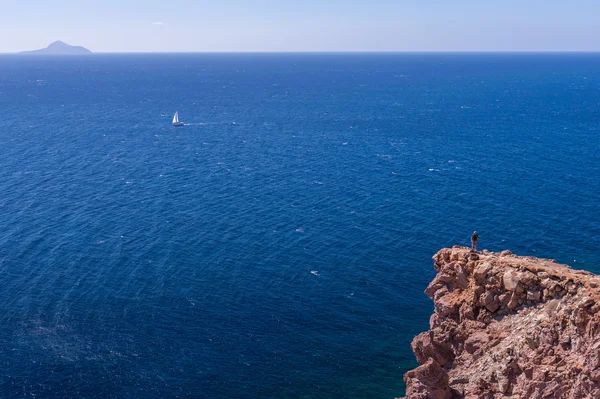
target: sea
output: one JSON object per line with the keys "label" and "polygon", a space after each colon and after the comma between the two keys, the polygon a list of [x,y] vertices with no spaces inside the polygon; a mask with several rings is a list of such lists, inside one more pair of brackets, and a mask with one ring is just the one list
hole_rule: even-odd
{"label": "sea", "polygon": [[[0,55],[0,398],[392,398],[404,395],[403,373],[417,365],[409,344],[414,336],[428,329],[433,303],[423,292],[435,274],[431,258],[440,248],[468,244],[474,230],[480,234],[479,248],[554,259],[578,268],[600,273],[600,54],[588,53],[362,53],[282,54],[96,54],[85,57]],[[176,110],[186,126],[172,129],[171,121]]]}

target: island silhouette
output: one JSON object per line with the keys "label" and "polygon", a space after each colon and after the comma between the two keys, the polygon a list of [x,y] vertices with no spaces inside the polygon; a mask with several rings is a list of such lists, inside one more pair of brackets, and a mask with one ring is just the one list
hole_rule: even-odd
{"label": "island silhouette", "polygon": [[23,51],[18,54],[33,54],[56,55],[72,55],[91,54],[92,52],[88,49],[81,46],[72,46],[62,41],[55,41],[45,48],[31,51]]}

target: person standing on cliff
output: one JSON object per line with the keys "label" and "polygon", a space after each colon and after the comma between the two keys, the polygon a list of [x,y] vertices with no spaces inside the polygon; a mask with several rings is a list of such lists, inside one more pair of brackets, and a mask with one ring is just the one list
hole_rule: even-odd
{"label": "person standing on cliff", "polygon": [[470,249],[475,252],[477,251],[478,233],[475,231],[474,231],[471,237],[472,248]]}

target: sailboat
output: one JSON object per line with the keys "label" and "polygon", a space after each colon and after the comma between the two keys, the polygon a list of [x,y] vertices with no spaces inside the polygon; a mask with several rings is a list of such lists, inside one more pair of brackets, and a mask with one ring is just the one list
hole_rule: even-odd
{"label": "sailboat", "polygon": [[184,123],[179,121],[179,119],[178,112],[176,112],[173,118],[172,125],[174,127],[179,127],[184,126]]}

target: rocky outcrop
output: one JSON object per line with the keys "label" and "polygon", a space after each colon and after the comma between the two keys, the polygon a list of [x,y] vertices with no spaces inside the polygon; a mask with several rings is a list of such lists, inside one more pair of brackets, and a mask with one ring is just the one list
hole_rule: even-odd
{"label": "rocky outcrop", "polygon": [[552,261],[529,257],[518,257],[507,251],[501,253],[481,252],[475,253],[463,246],[440,250],[433,258],[437,275],[424,292],[433,299],[435,311],[430,320],[430,330],[419,335],[412,341],[412,347],[420,366],[404,375],[408,399],[497,398],[600,398],[600,277],[584,271],[578,271]]}

